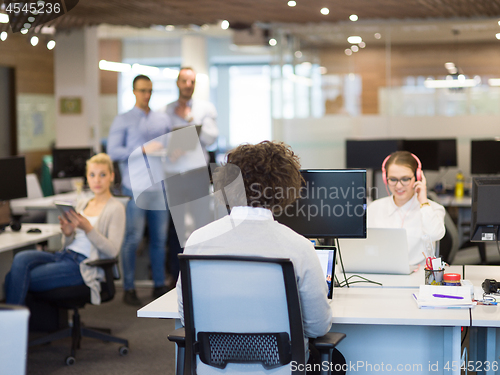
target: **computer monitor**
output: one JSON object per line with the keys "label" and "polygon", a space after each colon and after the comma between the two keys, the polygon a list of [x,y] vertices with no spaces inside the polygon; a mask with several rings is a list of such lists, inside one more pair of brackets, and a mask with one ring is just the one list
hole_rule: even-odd
{"label": "computer monitor", "polygon": [[71,149],[53,149],[52,152],[53,161],[52,170],[52,178],[62,178],[85,177],[86,161],[92,156],[93,152],[92,148],[73,148]]}
{"label": "computer monitor", "polygon": [[471,140],[471,174],[500,174],[500,141],[492,140]]}
{"label": "computer monitor", "polygon": [[0,158],[0,176],[2,176],[2,181],[0,184],[0,201],[4,201],[19,198],[23,198],[27,197],[26,171],[25,162],[25,158],[21,156],[17,156],[15,157]]}
{"label": "computer monitor", "polygon": [[439,170],[439,140],[415,140],[404,140],[402,149],[401,150],[410,152],[416,155],[420,160],[422,164],[422,169],[427,170]]}
{"label": "computer monitor", "polygon": [[500,177],[473,177],[472,190],[471,231],[471,241],[476,242],[493,241],[497,241],[499,232],[500,222]]}
{"label": "computer monitor", "polygon": [[440,167],[457,167],[457,144],[456,139],[438,139],[438,163]]}
{"label": "computer monitor", "polygon": [[300,197],[296,202],[280,212],[274,214],[277,221],[289,227],[298,233],[308,238],[330,239],[335,238],[366,238],[366,170],[357,169],[331,170],[316,170],[301,170],[305,183],[302,187]]}
{"label": "computer monitor", "polygon": [[391,140],[387,139],[385,140],[346,140],[346,168],[353,168],[374,169],[376,170],[381,169],[382,162],[387,156],[393,152],[400,150],[402,146],[402,140],[393,139]]}

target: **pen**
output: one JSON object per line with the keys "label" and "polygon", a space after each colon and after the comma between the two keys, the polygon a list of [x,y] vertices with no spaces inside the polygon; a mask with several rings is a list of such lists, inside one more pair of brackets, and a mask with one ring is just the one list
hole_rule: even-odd
{"label": "pen", "polygon": [[433,294],[433,297],[442,298],[459,299],[463,299],[463,297],[459,296],[446,295],[442,294]]}

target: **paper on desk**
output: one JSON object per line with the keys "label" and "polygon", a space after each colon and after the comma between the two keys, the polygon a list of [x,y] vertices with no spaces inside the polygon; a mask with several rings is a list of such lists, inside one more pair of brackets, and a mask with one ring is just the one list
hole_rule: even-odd
{"label": "paper on desk", "polygon": [[[476,304],[472,301],[469,288],[460,286],[450,286],[428,285],[421,285],[417,294],[413,294],[419,308],[472,308]],[[463,299],[433,297],[433,294],[461,297]]]}

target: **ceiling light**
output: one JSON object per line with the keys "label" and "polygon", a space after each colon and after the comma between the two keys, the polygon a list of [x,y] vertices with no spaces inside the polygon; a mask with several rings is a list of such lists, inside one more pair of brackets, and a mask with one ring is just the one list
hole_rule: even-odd
{"label": "ceiling light", "polygon": [[464,75],[462,79],[454,79],[448,75],[446,80],[438,80],[426,79],[424,82],[424,86],[428,88],[455,88],[474,87],[478,84],[477,80],[471,79],[466,79]]}
{"label": "ceiling light", "polygon": [[174,25],[168,25],[166,26],[165,27],[166,31],[172,31],[176,28],[175,27]]}
{"label": "ceiling light", "polygon": [[328,15],[330,11],[329,10],[329,9],[325,7],[320,10],[321,14],[326,15]]}
{"label": "ceiling light", "polygon": [[366,43],[362,41],[363,42],[358,43],[359,47],[361,48],[365,48],[366,47]]}
{"label": "ceiling light", "polygon": [[446,62],[444,65],[444,66],[447,70],[451,69],[455,67],[455,64],[452,62]]}
{"label": "ceiling light", "polygon": [[321,74],[323,75],[327,73],[327,68],[323,66],[322,65],[319,69],[320,73]]}
{"label": "ceiling light", "polygon": [[269,39],[269,42],[268,42],[270,46],[276,46],[277,44],[277,40],[273,38]]}
{"label": "ceiling light", "polygon": [[41,29],[41,33],[43,34],[47,34],[54,35],[56,31],[56,28],[52,26],[43,26]]}
{"label": "ceiling light", "polygon": [[492,78],[488,80],[488,84],[491,86],[500,86],[500,78]]}
{"label": "ceiling light", "polygon": [[294,54],[295,57],[297,58],[301,58],[303,55],[301,51],[296,51]]}
{"label": "ceiling light", "polygon": [[148,75],[150,76],[154,76],[159,74],[160,70],[158,67],[150,66],[136,63],[132,65],[132,69],[135,73],[140,74]]}
{"label": "ceiling light", "polygon": [[[104,60],[100,60],[99,63],[99,69],[103,70],[119,72],[126,72],[131,70],[131,68],[130,64],[121,63],[117,62],[112,62]],[[49,45],[47,45],[47,48],[49,48]],[[55,46],[55,41],[54,44]]]}
{"label": "ceiling light", "polygon": [[352,44],[357,44],[361,42],[362,42],[362,38],[359,36],[351,36],[347,38],[347,41]]}
{"label": "ceiling light", "polygon": [[352,51],[352,50],[348,48],[349,49],[345,49],[345,51],[344,51],[347,56],[351,56],[353,52]]}
{"label": "ceiling light", "polygon": [[379,33],[375,33],[374,36],[376,39],[381,39],[381,34]]}
{"label": "ceiling light", "polygon": [[353,52],[357,52],[359,51],[359,47],[355,45],[353,45],[352,47],[351,45],[351,49]]}
{"label": "ceiling light", "polygon": [[353,14],[349,16],[349,19],[354,22],[358,20],[358,16],[355,14]]}
{"label": "ceiling light", "polygon": [[230,24],[229,23],[227,20],[225,20],[221,22],[221,27],[223,30],[227,30],[228,29]]}
{"label": "ceiling light", "polygon": [[291,7],[295,7],[296,5],[296,1],[292,0],[288,1],[288,6]]}
{"label": "ceiling light", "polygon": [[9,23],[9,16],[6,14],[0,13],[0,23]]}
{"label": "ceiling light", "polygon": [[0,33],[0,39],[1,41],[5,41],[6,40],[8,35],[7,32],[3,31],[5,32]]}
{"label": "ceiling light", "polygon": [[497,33],[496,36],[497,39],[500,39],[500,33]]}
{"label": "ceiling light", "polygon": [[51,50],[54,49],[55,45],[56,47],[56,42],[54,40],[50,40],[47,44],[47,49]]}
{"label": "ceiling light", "polygon": [[23,35],[28,33],[28,29],[24,28],[22,29],[20,30],[22,31],[20,31]]}
{"label": "ceiling light", "polygon": [[36,46],[38,44],[39,40],[40,39],[36,36],[33,36],[30,41],[30,42],[32,46]]}
{"label": "ceiling light", "polygon": [[500,26],[500,21],[498,21],[498,25]]}

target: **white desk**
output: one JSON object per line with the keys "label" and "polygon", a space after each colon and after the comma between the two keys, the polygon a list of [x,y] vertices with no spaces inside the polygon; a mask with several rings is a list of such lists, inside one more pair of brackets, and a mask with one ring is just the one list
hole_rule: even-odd
{"label": "white desk", "polygon": [[[484,364],[487,360],[490,364],[496,362],[497,370],[495,372],[491,365],[489,371],[484,371],[485,375],[500,374],[500,305],[495,306],[491,305],[487,306],[479,305],[472,310],[473,324],[470,337],[470,360],[474,361],[476,368],[479,364],[483,364],[483,371],[485,368]],[[481,284],[486,278],[500,281],[500,266],[466,266],[465,274],[466,278],[471,281],[475,288],[481,288]]]}
{"label": "white desk", "polygon": [[49,221],[49,216],[46,220],[50,223],[58,223],[57,217],[58,213],[56,206],[54,205],[54,201],[64,201],[75,205],[78,195],[76,192],[70,192],[68,193],[60,194],[39,198],[34,199],[24,198],[12,200],[10,202],[12,213],[15,215],[21,215],[25,213],[29,210],[34,210],[47,211],[48,215],[55,214],[55,218],[51,216]]}
{"label": "white desk", "polygon": [[[375,369],[359,367],[357,361],[380,366],[383,361],[384,366],[390,365],[395,372],[398,365],[415,365],[410,373],[418,373],[418,366],[422,366],[420,373],[427,373],[430,364],[439,370],[431,372],[435,374],[443,374],[446,361],[459,363],[460,355],[461,326],[470,324],[469,310],[419,310],[411,294],[418,289],[406,288],[342,288],[335,290],[332,304],[334,323],[332,330],[346,333],[347,337],[339,346],[347,361],[356,365],[358,374],[373,374]],[[175,289],[166,294],[137,311],[137,317],[162,318],[176,319],[176,327],[180,326],[177,308],[177,293]],[[451,373],[459,374],[459,370]]]}
{"label": "white desk", "polygon": [[[6,274],[9,272],[13,258],[13,249],[19,248],[44,241],[61,235],[60,225],[56,224],[22,224],[21,232],[13,232],[9,227],[2,233],[0,233],[0,299],[3,299],[3,285]],[[41,230],[41,233],[27,233],[28,229],[37,228]]]}
{"label": "white desk", "polygon": [[[424,267],[421,267],[410,275],[396,275],[380,274],[346,273],[347,278],[353,275],[359,275],[369,280],[381,283],[383,288],[417,288],[424,283],[425,276]],[[352,281],[361,281],[363,280],[357,277],[350,280],[350,288],[369,287],[380,287],[379,285],[366,282],[355,283],[351,284]],[[444,273],[457,273],[463,276],[462,274],[463,268],[461,265],[447,266]],[[336,267],[335,274],[341,283],[342,281],[343,283],[344,277],[340,270],[340,267]],[[499,275],[499,281],[500,279],[500,273]]]}

